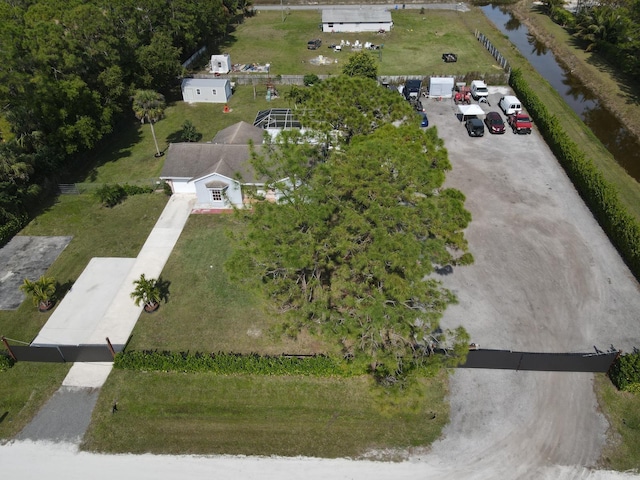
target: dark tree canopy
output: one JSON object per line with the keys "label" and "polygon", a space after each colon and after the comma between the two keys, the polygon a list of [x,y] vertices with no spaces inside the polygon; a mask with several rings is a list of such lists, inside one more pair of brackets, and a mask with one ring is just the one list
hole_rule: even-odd
{"label": "dark tree canopy", "polygon": [[198,48],[225,35],[229,21],[250,6],[249,0],[174,0],[170,1],[142,0],[14,0],[0,2],[0,100],[5,142],[16,142],[1,154],[3,166],[0,170],[0,223],[5,223],[4,206],[7,202],[21,210],[45,178],[51,180],[73,155],[93,148],[124,115],[131,116],[130,98],[137,89],[150,89],[165,93],[176,85],[176,78],[182,71],[181,62]]}
{"label": "dark tree canopy", "polygon": [[[446,172],[450,167],[446,152],[434,128],[424,132],[412,123],[399,127],[384,125],[369,135],[354,136],[350,144],[332,152],[324,162],[317,151],[316,161],[309,162],[312,146],[300,156],[302,146],[283,141],[276,160],[258,157],[261,168],[288,165],[271,176],[278,179],[289,169],[299,172],[280,203],[259,202],[247,217],[247,230],[228,268],[236,278],[255,283],[281,313],[288,313],[293,326],[319,332],[340,343],[346,355],[369,361],[378,378],[395,378],[423,361],[443,311],[456,298],[432,277],[433,264],[466,263],[472,261],[462,231],[471,219],[464,207],[464,196],[458,191],[442,188]],[[450,341],[463,351],[467,338],[463,330],[458,330]]]}
{"label": "dark tree canopy", "polygon": [[331,134],[339,132],[339,140],[348,143],[353,136],[370,134],[384,124],[405,119],[415,115],[411,107],[402,96],[380,86],[372,79],[361,77],[351,77],[343,75],[328,79],[312,87],[308,97],[304,101],[304,112],[302,116],[302,122],[307,127],[321,133],[321,137],[326,137]]}

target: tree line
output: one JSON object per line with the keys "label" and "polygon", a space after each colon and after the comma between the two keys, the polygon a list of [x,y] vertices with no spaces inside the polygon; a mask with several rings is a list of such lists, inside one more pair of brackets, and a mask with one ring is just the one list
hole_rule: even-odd
{"label": "tree line", "polygon": [[231,22],[246,12],[249,4],[247,0],[66,0],[3,0],[0,4],[0,143],[0,225],[19,224],[25,213],[54,180],[58,172],[66,167],[73,155],[91,149],[106,135],[111,133],[117,121],[130,112],[131,96],[138,88],[166,92],[175,86],[182,70],[181,61],[202,45],[215,43],[224,37]]}
{"label": "tree line", "polygon": [[567,27],[582,44],[586,51],[597,51],[618,70],[636,78],[640,75],[640,58],[637,53],[640,46],[640,0],[605,0],[597,2],[579,1],[575,15],[569,12],[564,8],[565,0],[546,0],[545,5],[546,11],[555,22]]}

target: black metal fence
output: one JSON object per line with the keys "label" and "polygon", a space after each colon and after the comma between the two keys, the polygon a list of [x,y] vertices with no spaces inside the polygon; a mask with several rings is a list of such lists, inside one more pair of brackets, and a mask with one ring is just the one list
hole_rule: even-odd
{"label": "black metal fence", "polygon": [[113,354],[108,345],[103,344],[101,345],[84,345],[36,346],[10,346],[10,352],[16,361],[60,363],[71,362],[113,362]]}
{"label": "black metal fence", "polygon": [[511,370],[536,371],[588,372],[607,372],[619,353],[620,352],[592,353],[547,353],[519,352],[499,350],[477,350],[469,352],[466,363],[459,368],[507,369]]}

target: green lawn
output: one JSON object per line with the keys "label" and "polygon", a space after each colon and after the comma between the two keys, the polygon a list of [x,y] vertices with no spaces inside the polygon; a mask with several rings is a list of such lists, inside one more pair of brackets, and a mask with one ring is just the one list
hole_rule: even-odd
{"label": "green lawn", "polygon": [[[282,13],[275,11],[262,11],[239,26],[220,48],[220,52],[229,53],[233,64],[270,63],[272,75],[302,75],[312,73],[320,75],[338,75],[349,56],[350,49],[337,53],[326,47],[332,44],[339,44],[341,40],[367,42],[384,46],[382,50],[371,52],[380,62],[380,75],[464,75],[471,72],[495,73],[494,60],[484,48],[474,38],[465,18],[468,14],[454,11],[430,10],[420,15],[419,10],[393,11],[394,28],[382,36],[373,32],[349,33],[322,33],[318,26],[321,21],[321,13],[317,11],[290,10],[282,23]],[[325,66],[312,65],[309,61],[321,54],[338,62]],[[323,43],[319,50],[311,51],[306,49],[307,41],[312,38],[320,38]],[[446,52],[456,52],[459,59],[457,63],[443,63],[441,55]]]}
{"label": "green lawn", "polygon": [[[164,117],[154,125],[160,149],[164,151],[171,142],[179,142],[183,124],[186,120],[190,120],[202,136],[201,142],[211,141],[217,132],[240,121],[244,121],[253,124],[258,111],[270,108],[287,108],[291,105],[283,98],[286,88],[282,88],[279,97],[268,102],[265,97],[266,86],[257,86],[255,99],[253,86],[238,86],[228,104],[231,109],[230,113],[224,114],[222,104],[187,104],[181,101],[169,102]],[[76,175],[73,181],[81,181],[91,183],[123,183],[144,180],[155,181],[160,173],[165,157],[156,158],[152,135],[149,125],[132,120],[119,125],[116,132],[108,138],[94,154],[93,163],[86,167],[87,172],[79,177]]]}
{"label": "green lawn", "polygon": [[[135,453],[226,454],[334,457],[357,457],[372,449],[385,449],[385,459],[399,459],[391,450],[428,445],[439,437],[448,417],[448,406],[445,400],[446,380],[442,377],[420,381],[419,386],[401,399],[382,398],[376,389],[372,389],[369,378],[362,377],[349,379],[293,377],[215,376],[209,374],[137,373],[116,370],[112,373],[102,390],[83,448],[102,452]],[[118,412],[112,415],[111,408],[114,398],[118,403]]]}
{"label": "green lawn", "polygon": [[50,397],[59,388],[72,364],[52,363],[54,364],[21,362],[0,374],[1,387],[0,392],[0,445],[4,439],[10,439],[22,430]]}
{"label": "green lawn", "polygon": [[129,348],[136,349],[156,348],[162,350],[201,352],[224,352],[276,354],[285,353],[303,354],[327,352],[331,349],[309,335],[300,335],[297,340],[270,334],[270,328],[281,320],[276,315],[267,313],[263,301],[251,292],[230,281],[224,267],[224,263],[232,251],[232,241],[227,234],[227,229],[239,228],[233,215],[192,215],[189,220],[162,274],[162,278],[170,282],[170,300],[152,315],[142,313],[133,333]]}
{"label": "green lawn", "polygon": [[596,391],[601,408],[611,425],[612,429],[609,433],[609,442],[603,453],[601,462],[605,468],[623,471],[640,468],[640,395],[618,391],[612,384],[608,377],[603,374],[597,374],[595,378]]}

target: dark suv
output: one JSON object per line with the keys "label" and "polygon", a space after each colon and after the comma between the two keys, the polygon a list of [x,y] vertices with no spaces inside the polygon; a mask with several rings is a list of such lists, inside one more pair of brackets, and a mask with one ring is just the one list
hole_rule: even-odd
{"label": "dark suv", "polygon": [[469,135],[469,136],[482,137],[484,134],[484,124],[480,119],[476,118],[472,118],[465,121],[465,126]]}
{"label": "dark suv", "polygon": [[320,39],[316,39],[308,41],[307,46],[308,49],[311,50],[315,50],[319,48],[321,46],[322,42]]}

